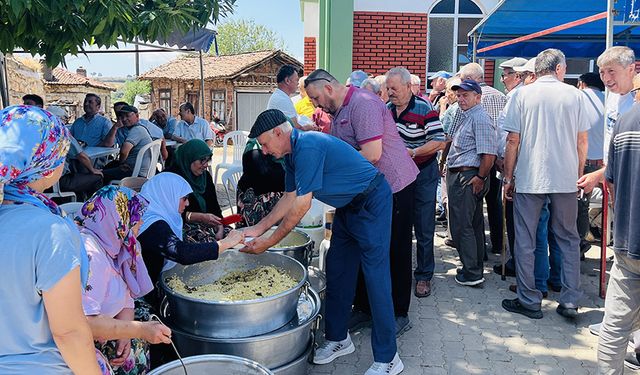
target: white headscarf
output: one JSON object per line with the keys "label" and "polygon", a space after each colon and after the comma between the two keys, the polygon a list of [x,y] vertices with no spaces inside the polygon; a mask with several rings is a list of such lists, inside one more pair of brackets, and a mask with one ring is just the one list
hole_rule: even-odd
{"label": "white headscarf", "polygon": [[143,185],[140,194],[150,203],[143,217],[143,224],[139,232],[142,233],[154,223],[160,220],[165,221],[180,240],[183,238],[182,233],[183,222],[181,214],[178,212],[180,199],[191,193],[192,189],[187,181],[182,177],[176,174],[168,172],[164,172],[156,175]]}

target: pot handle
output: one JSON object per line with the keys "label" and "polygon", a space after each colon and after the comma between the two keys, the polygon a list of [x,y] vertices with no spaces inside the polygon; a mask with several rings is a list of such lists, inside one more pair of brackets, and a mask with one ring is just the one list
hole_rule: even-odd
{"label": "pot handle", "polygon": [[320,326],[320,322],[323,318],[322,314],[318,314],[314,322],[311,327],[311,341],[312,349],[309,357],[308,358],[308,362],[312,364],[313,364],[313,359],[315,356],[315,354],[317,347],[316,339],[317,335],[317,331],[319,330]]}
{"label": "pot handle", "polygon": [[167,318],[169,315],[169,311],[168,306],[169,308],[169,302],[166,296],[164,296],[160,304],[160,314],[163,318]]}
{"label": "pot handle", "polygon": [[315,245],[315,241],[312,240],[308,249],[308,254],[307,265],[310,266],[311,266],[313,258],[313,256]]}

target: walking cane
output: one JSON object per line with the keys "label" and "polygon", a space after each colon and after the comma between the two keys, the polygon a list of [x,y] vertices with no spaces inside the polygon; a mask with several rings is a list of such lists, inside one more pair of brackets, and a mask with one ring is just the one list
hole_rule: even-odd
{"label": "walking cane", "polygon": [[506,198],[503,192],[502,203],[503,203],[502,210],[502,218],[503,236],[503,240],[501,252],[501,280],[506,280],[505,268],[506,266],[506,251],[507,241],[506,216]]}

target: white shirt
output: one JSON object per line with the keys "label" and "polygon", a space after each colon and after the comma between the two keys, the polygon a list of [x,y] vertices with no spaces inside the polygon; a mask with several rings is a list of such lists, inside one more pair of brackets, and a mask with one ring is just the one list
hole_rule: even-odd
{"label": "white shirt", "polygon": [[506,103],[503,109],[500,113],[497,120],[497,128],[499,139],[498,158],[502,159],[504,156],[506,145],[506,140],[508,132],[504,130],[505,121],[506,115],[507,110],[512,97],[518,89],[524,86],[522,83],[520,83],[506,94]]}
{"label": "white shirt", "polygon": [[536,82],[518,89],[513,96],[505,118],[504,130],[520,134],[520,145],[515,174],[516,192],[532,194],[567,193],[576,192],[579,166],[577,147],[578,133],[588,131],[590,126],[585,115],[586,96],[577,88],[559,81],[550,74],[538,78]]}
{"label": "white shirt", "polygon": [[194,122],[190,125],[186,123],[186,121],[182,120],[177,123],[174,135],[178,136],[187,140],[196,139],[200,139],[204,141],[210,140],[214,139],[213,133],[207,121],[201,117],[195,116]]}
{"label": "white shirt", "polygon": [[585,88],[583,91],[587,97],[585,110],[587,118],[587,120],[591,126],[588,135],[588,147],[587,160],[599,160],[603,159],[604,129],[604,94],[602,91],[589,88]]}
{"label": "white shirt", "polygon": [[289,96],[285,92],[278,88],[277,88],[270,97],[266,109],[277,109],[281,111],[289,118],[293,118],[297,117],[297,113],[294,106],[293,102]]}
{"label": "white shirt", "polygon": [[603,159],[605,166],[607,162],[609,147],[614,126],[619,117],[630,110],[634,103],[634,96],[630,91],[629,93],[622,95],[614,93],[609,93],[606,100],[605,114],[606,120],[606,127],[604,136],[603,155]]}

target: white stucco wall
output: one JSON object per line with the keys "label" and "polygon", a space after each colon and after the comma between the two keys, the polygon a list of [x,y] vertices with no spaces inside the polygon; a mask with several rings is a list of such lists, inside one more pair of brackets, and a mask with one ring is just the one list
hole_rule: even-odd
{"label": "white stucco wall", "polygon": [[303,17],[304,33],[304,37],[316,37],[316,40],[319,36],[319,2],[301,2],[301,5],[303,5]]}
{"label": "white stucco wall", "polygon": [[[397,12],[418,13],[427,13],[438,0],[395,0],[391,1],[387,0],[354,0],[354,10],[359,11]],[[499,0],[474,0],[485,14],[489,12],[498,4]]]}

